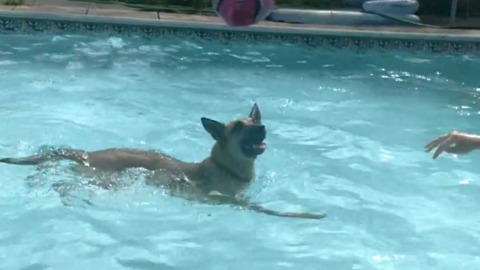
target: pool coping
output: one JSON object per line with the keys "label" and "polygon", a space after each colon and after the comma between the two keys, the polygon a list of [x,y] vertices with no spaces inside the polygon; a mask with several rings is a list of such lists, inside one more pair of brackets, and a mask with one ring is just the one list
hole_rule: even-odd
{"label": "pool coping", "polygon": [[[5,10],[0,10],[0,32],[32,32],[65,31],[81,32],[85,30],[92,32],[102,32],[109,31],[115,34],[135,34],[151,36],[161,36],[167,34],[185,34],[211,40],[230,41],[240,41],[281,42],[308,45],[314,47],[321,47],[328,46],[337,48],[374,49],[404,49],[413,51],[476,53],[480,52],[480,31],[474,30],[461,30],[400,27],[347,27],[316,25],[299,25],[265,22],[249,27],[228,27],[219,20],[192,21],[171,19],[166,16],[159,16],[158,19],[131,17],[127,16],[122,17],[112,16],[35,11]],[[72,24],[76,26],[67,27]]]}

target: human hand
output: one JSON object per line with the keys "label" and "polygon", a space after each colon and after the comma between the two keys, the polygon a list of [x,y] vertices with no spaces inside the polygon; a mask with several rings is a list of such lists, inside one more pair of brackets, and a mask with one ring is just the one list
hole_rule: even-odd
{"label": "human hand", "polygon": [[476,149],[480,147],[480,136],[469,134],[456,132],[454,131],[439,137],[425,145],[426,152],[429,152],[436,148],[436,150],[433,155],[433,159],[436,159],[440,154],[444,152],[458,154],[464,154]]}

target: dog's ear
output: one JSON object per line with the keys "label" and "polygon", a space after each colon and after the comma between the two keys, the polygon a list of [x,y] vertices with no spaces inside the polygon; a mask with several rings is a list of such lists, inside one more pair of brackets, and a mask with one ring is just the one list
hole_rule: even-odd
{"label": "dog's ear", "polygon": [[261,124],[261,114],[259,108],[256,103],[253,106],[249,115],[250,118],[252,118],[254,124]]}
{"label": "dog's ear", "polygon": [[201,120],[203,126],[206,131],[212,136],[214,140],[219,141],[225,139],[225,126],[224,124],[214,120],[207,118],[202,117]]}

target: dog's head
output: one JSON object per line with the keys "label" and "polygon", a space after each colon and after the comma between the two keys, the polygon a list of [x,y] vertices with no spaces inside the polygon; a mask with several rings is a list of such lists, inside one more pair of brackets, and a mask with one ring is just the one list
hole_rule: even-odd
{"label": "dog's head", "polygon": [[266,137],[266,131],[265,127],[261,122],[261,114],[258,106],[254,104],[248,117],[243,119],[234,120],[226,125],[214,120],[206,118],[201,118],[202,124],[205,129],[221,147],[232,155],[238,158],[254,159],[266,150],[266,145],[264,141]]}

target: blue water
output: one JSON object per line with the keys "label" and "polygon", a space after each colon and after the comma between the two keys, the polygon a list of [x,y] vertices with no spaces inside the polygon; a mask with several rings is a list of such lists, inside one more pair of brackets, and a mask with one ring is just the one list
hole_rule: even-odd
{"label": "blue water", "polygon": [[[143,185],[142,174],[132,171],[121,177],[126,184],[113,192],[90,186],[64,164],[40,168],[0,165],[0,269],[355,269],[457,269],[480,269],[480,186],[478,153],[461,156],[445,155],[434,161],[422,146],[430,140],[451,130],[479,133],[480,57],[395,53],[381,54],[307,49],[292,46],[232,44],[226,45],[172,38],[157,40],[92,36],[0,36],[0,156],[27,156],[48,145],[72,147],[93,150],[114,147],[158,149],[186,161],[201,161],[208,153],[213,140],[201,127],[200,116],[225,121],[247,116],[253,102],[258,102],[268,131],[266,152],[257,161],[257,179],[247,192],[251,200],[278,211],[304,211],[329,214],[325,220],[303,220],[273,217],[223,206],[204,205],[168,196],[163,191]],[[69,196],[63,198],[51,186],[59,183],[72,189]]]}

